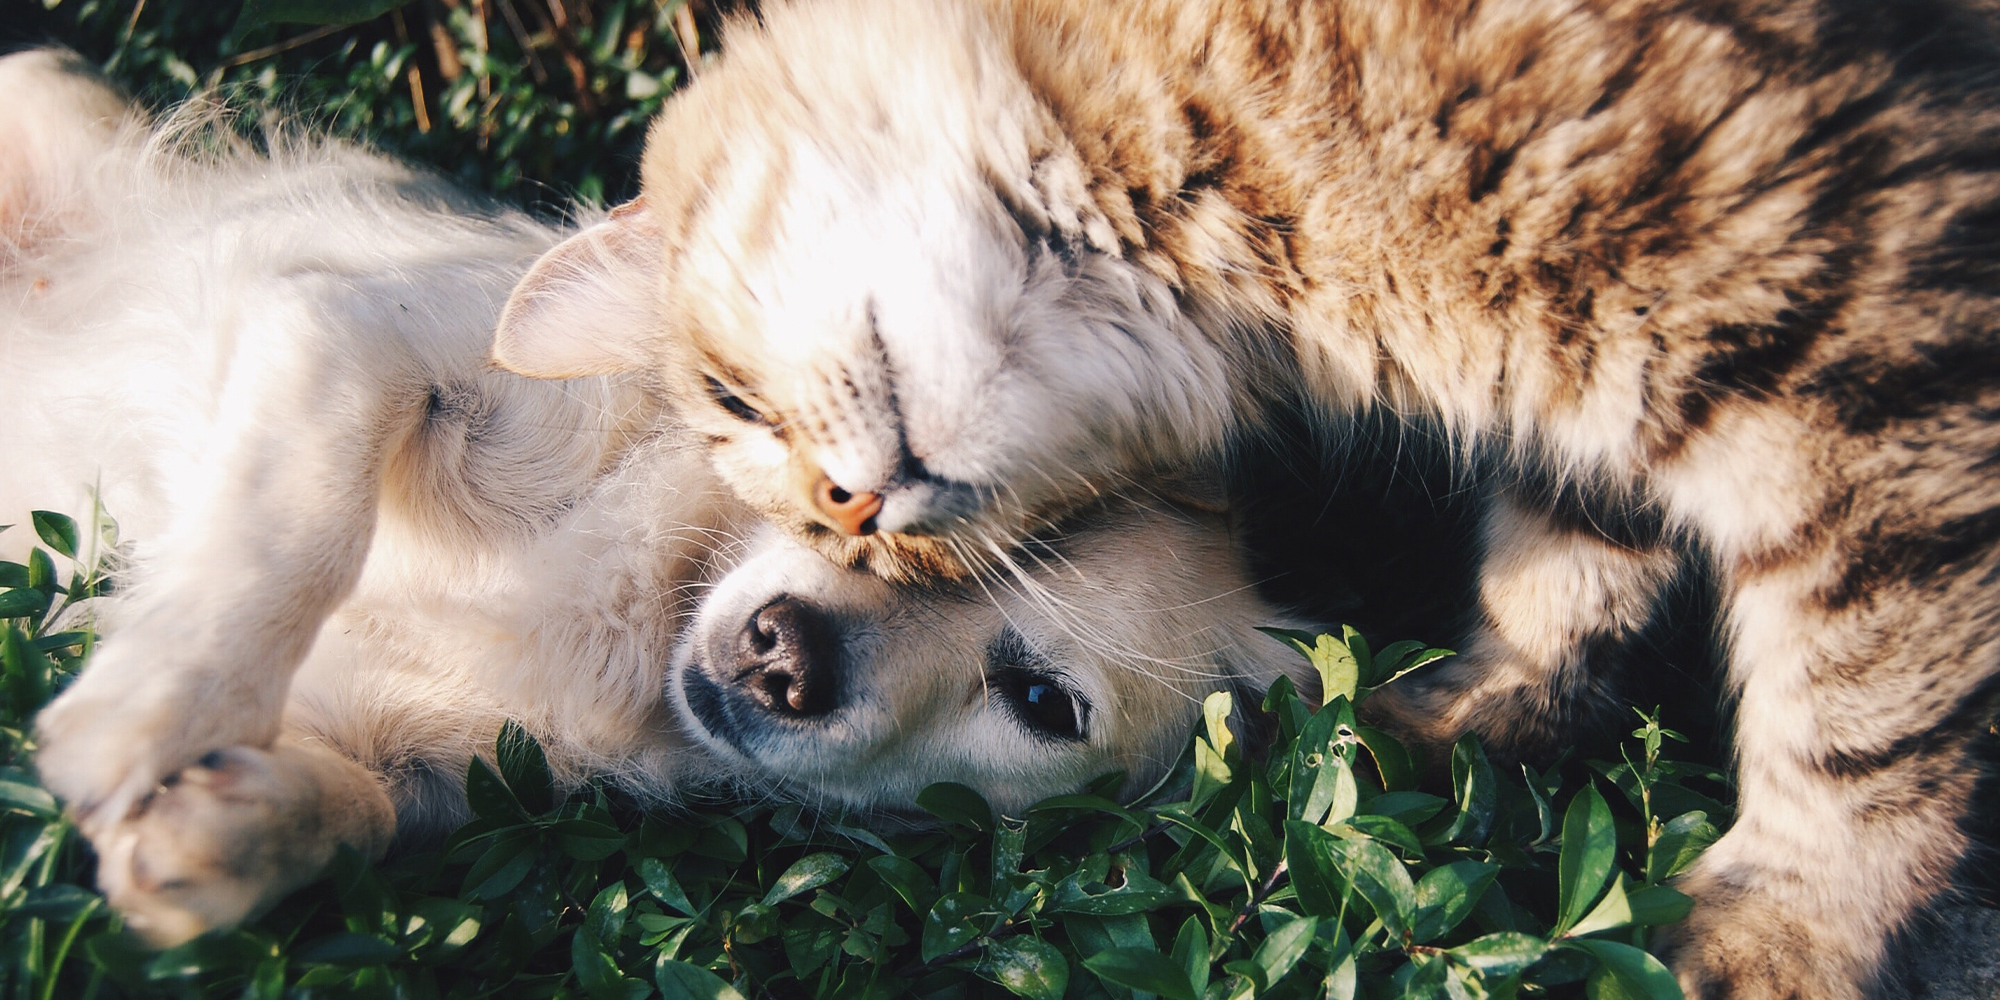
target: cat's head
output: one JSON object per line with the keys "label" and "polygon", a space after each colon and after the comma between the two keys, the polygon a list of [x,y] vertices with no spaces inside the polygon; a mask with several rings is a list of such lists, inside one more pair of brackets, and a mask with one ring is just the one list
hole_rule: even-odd
{"label": "cat's head", "polygon": [[1188,463],[1215,452],[1230,410],[1230,380],[1216,351],[1191,331],[1169,285],[1125,260],[1070,147],[991,33],[947,6],[912,2],[892,17],[896,33],[875,33],[813,5],[781,7],[762,30],[743,31],[655,123],[644,164],[643,195],[541,260],[510,301],[495,347],[500,365],[546,377],[641,370],[678,404],[683,419],[708,440],[716,469],[760,512],[839,561],[894,579],[960,575],[1040,532],[1110,488],[1190,481]]}

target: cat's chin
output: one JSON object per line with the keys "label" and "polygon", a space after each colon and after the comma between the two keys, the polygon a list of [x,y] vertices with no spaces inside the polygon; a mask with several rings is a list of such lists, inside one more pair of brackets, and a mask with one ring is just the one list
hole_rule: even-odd
{"label": "cat's chin", "polygon": [[865,536],[845,535],[811,520],[796,527],[793,532],[838,565],[870,574],[894,583],[917,583],[961,580],[979,575],[989,567],[991,560],[967,543],[950,537],[896,532],[878,532]]}

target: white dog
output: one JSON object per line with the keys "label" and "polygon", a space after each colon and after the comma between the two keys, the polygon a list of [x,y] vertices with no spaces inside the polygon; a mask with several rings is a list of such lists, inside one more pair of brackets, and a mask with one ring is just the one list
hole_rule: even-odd
{"label": "white dog", "polygon": [[[101,852],[100,884],[149,939],[164,944],[243,919],[315,874],[343,842],[369,853],[462,817],[465,767],[512,717],[543,741],[559,781],[604,775],[649,802],[668,803],[692,785],[740,784],[828,805],[897,812],[931,781],[959,780],[1008,810],[1119,769],[1143,789],[1173,760],[1208,691],[1259,690],[1302,663],[1251,628],[1280,619],[1252,593],[1224,511],[1107,498],[1015,558],[1011,575],[950,589],[900,589],[759,528],[714,480],[697,442],[632,378],[527,381],[488,365],[490,333],[510,287],[565,232],[476,201],[374,154],[318,142],[254,153],[212,111],[188,110],[156,126],[63,54],[39,51],[0,59],[0,388],[16,417],[0,447],[0,524],[39,505],[88,517],[98,500],[120,520],[119,593],[93,610],[108,635],[83,676],[39,717],[38,768]],[[0,558],[20,559],[31,539],[20,528],[0,534]]]}

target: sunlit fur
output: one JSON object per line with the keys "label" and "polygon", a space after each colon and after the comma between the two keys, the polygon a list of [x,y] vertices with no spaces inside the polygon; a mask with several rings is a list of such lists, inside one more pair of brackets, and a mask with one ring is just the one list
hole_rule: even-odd
{"label": "sunlit fur", "polygon": [[[500,359],[532,373],[547,356],[650,368],[692,401],[711,378],[763,414],[749,422],[714,404],[685,409],[730,485],[768,516],[840,559],[891,577],[963,574],[1102,490],[1213,461],[1233,435],[1257,432],[1268,399],[1300,389],[1329,426],[1366,411],[1420,419],[1471,465],[1498,470],[1481,603],[1488,625],[1461,658],[1378,699],[1376,707],[1428,744],[1472,727],[1505,754],[1544,748],[1605,686],[1601,654],[1642,624],[1684,562],[1718,579],[1737,715],[1741,820],[1681,884],[1699,903],[1671,946],[1679,979],[1697,997],[1849,999],[1869,990],[1890,936],[1945,889],[1966,848],[1959,826],[1977,774],[1968,753],[2000,694],[2000,498],[1991,469],[2000,450],[2000,269],[1993,264],[2000,207],[2000,51],[1990,4],[1824,0],[811,0],[767,6],[662,114],[647,149],[643,195],[653,266],[603,276],[659,298],[649,322],[593,330],[560,348],[503,325]],[[876,536],[843,536],[812,502],[818,476],[886,501]]]}
{"label": "sunlit fur", "polygon": [[[958,590],[896,589],[764,533],[718,483],[689,434],[625,377],[533,382],[487,366],[489,335],[509,287],[568,231],[480,203],[379,156],[331,143],[278,140],[253,151],[215,108],[189,107],[152,125],[67,57],[45,52],[0,58],[0,247],[0,391],[10,415],[0,455],[0,557],[25,558],[31,506],[72,513],[95,551],[94,496],[120,521],[115,595],[88,607],[105,632],[82,676],[36,720],[36,766],[99,852],[98,881],[132,926],[160,945],[241,920],[314,876],[343,843],[378,856],[393,840],[434,836],[466,813],[464,775],[510,718],[540,739],[560,788],[601,776],[648,804],[670,806],[691,790],[734,790],[903,817],[927,782],[959,780],[1009,809],[1121,769],[1136,792],[1165,773],[1210,692],[1237,689],[1241,708],[1301,660],[1250,626],[1288,623],[1252,594],[1226,514],[1182,509],[1148,496],[1106,500],[1006,563],[1013,571]],[[713,663],[702,651],[745,628],[745,618],[779,591],[823,604],[844,623],[834,658],[852,696],[820,724],[790,724],[747,757],[677,724],[673,671]],[[1049,740],[988,700],[986,655],[1003,628],[1091,705],[1086,740]]]}

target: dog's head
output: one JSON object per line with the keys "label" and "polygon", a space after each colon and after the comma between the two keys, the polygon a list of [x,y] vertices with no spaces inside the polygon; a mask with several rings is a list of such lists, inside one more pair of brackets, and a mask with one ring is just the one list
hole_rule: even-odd
{"label": "dog's head", "polygon": [[1282,673],[1308,684],[1306,663],[1253,627],[1281,621],[1256,595],[1220,517],[1120,503],[1085,515],[1059,540],[1014,557],[1011,571],[934,589],[892,585],[870,574],[838,566],[773,530],[760,539],[751,555],[718,583],[676,656],[667,691],[687,730],[751,786],[820,804],[891,813],[906,811],[926,784],[952,780],[973,787],[1004,812],[1123,771],[1128,794],[1146,789],[1172,767],[1210,692],[1233,690],[1239,710],[1260,703],[1266,687]]}

